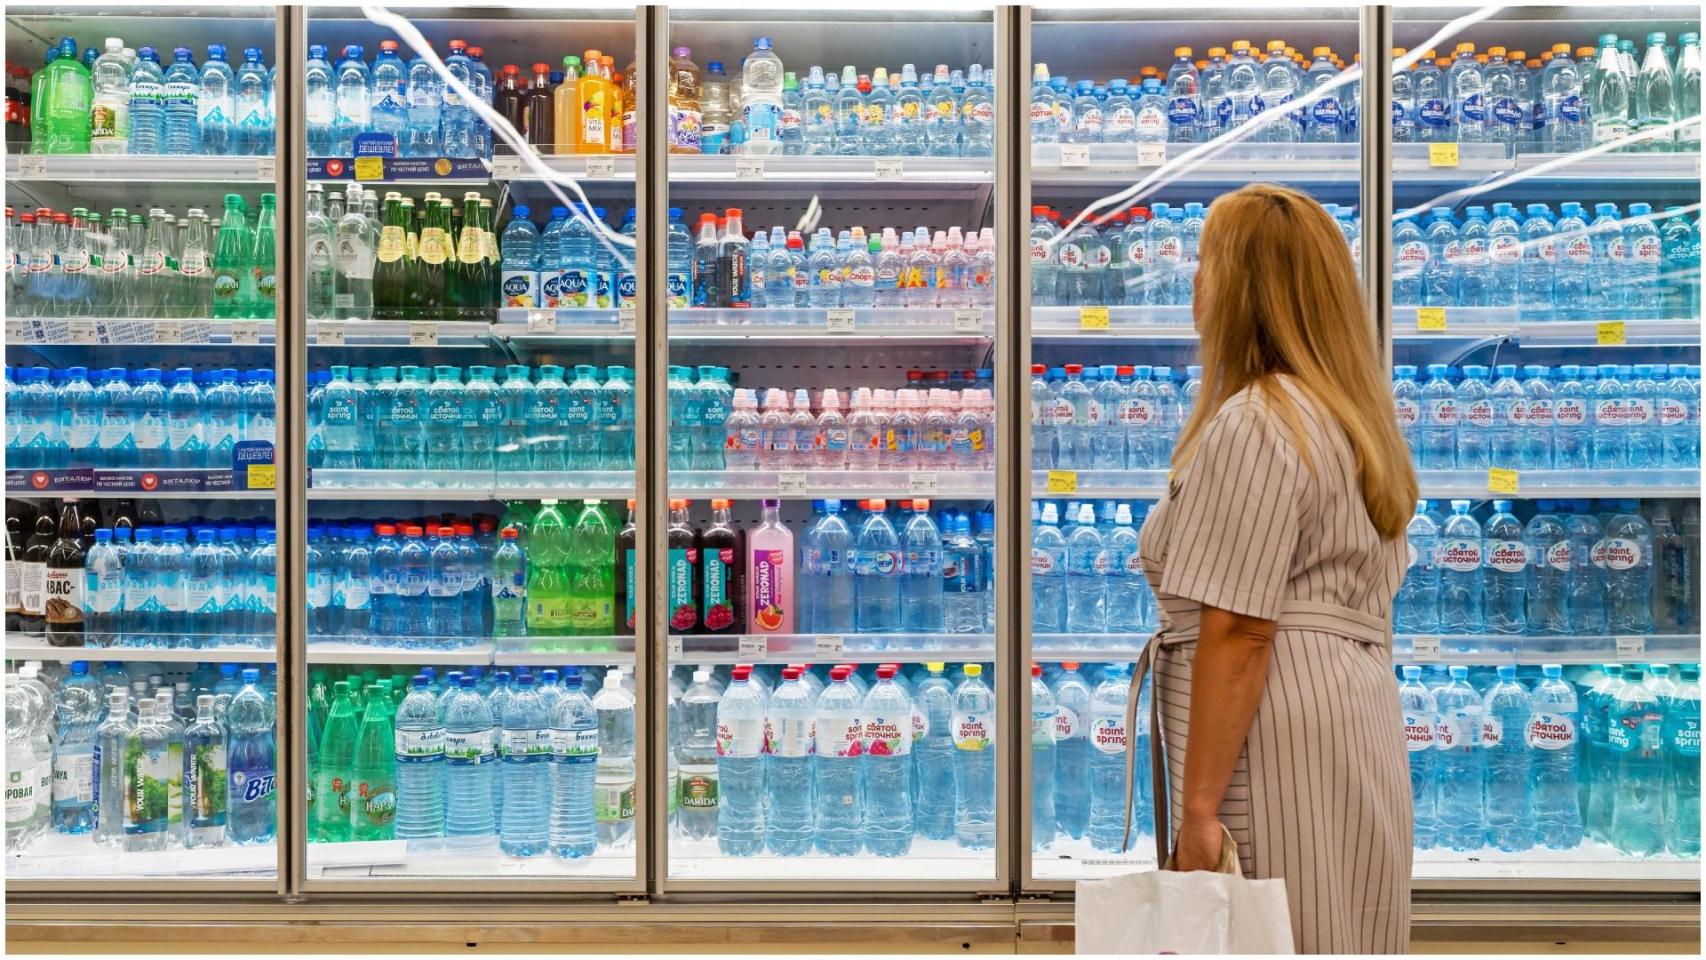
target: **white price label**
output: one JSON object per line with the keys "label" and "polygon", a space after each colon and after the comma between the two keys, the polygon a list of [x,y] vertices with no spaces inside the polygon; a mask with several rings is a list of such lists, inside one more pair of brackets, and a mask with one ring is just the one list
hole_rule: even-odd
{"label": "white price label", "polygon": [[555,309],[532,309],[527,312],[527,330],[534,333],[541,332],[552,332],[556,330],[557,324],[557,317]]}
{"label": "white price label", "polygon": [[231,332],[232,343],[240,345],[255,345],[260,343],[260,324],[250,322],[232,323]]}
{"label": "white price label", "polygon": [[666,645],[666,653],[668,660],[675,661],[682,659],[684,654],[684,645],[683,638],[678,635],[671,635],[667,638]]}
{"label": "white price label", "polygon": [[850,308],[831,308],[826,311],[826,330],[831,333],[852,333],[855,329],[855,311]]}
{"label": "white price label", "polygon": [[635,307],[631,305],[619,307],[618,314],[618,328],[620,333],[634,333],[637,327],[637,312]]}
{"label": "white price label", "polygon": [[8,343],[16,344],[25,342],[28,337],[29,321],[12,319],[5,321],[5,336]]}
{"label": "white price label", "polygon": [[607,179],[613,177],[615,173],[615,158],[611,156],[592,156],[585,161],[585,176],[589,178],[603,178]]}
{"label": "white price label", "polygon": [[97,320],[89,319],[68,320],[67,327],[69,338],[69,342],[75,344],[97,344],[99,340]]}
{"label": "white price label", "polygon": [[409,326],[409,346],[436,346],[439,341],[438,324],[434,322],[411,322]]}
{"label": "white price label", "polygon": [[738,646],[738,655],[742,658],[751,658],[760,659],[768,656],[768,638],[763,636],[744,635],[739,637]]}
{"label": "white price label", "polygon": [[42,155],[23,155],[18,157],[17,172],[18,177],[45,177],[47,173],[47,157]]}
{"label": "white price label", "polygon": [[1412,639],[1412,648],[1411,659],[1420,662],[1438,662],[1441,658],[1441,647],[1440,638],[1429,636],[1417,636]]}
{"label": "white price label", "polygon": [[843,637],[839,635],[820,635],[815,637],[814,644],[814,653],[817,658],[837,658],[842,655],[844,647]]}
{"label": "white price label", "polygon": [[804,471],[783,471],[778,473],[778,491],[782,494],[803,494],[806,490],[806,475]]}
{"label": "white price label", "polygon": [[1137,146],[1137,160],[1139,167],[1162,166],[1167,160],[1167,152],[1166,145],[1161,143],[1142,143]]}
{"label": "white price label", "polygon": [[909,492],[914,496],[936,496],[938,489],[938,474],[934,472],[917,472],[909,474]]}
{"label": "white price label", "polygon": [[764,179],[765,173],[765,161],[758,157],[737,157],[734,166],[735,179]]}
{"label": "white price label", "polygon": [[1065,168],[1083,168],[1089,165],[1090,152],[1088,144],[1060,144],[1060,167]]}
{"label": "white price label", "polygon": [[1641,660],[1646,657],[1645,636],[1618,636],[1614,638],[1616,658],[1620,661]]}
{"label": "white price label", "polygon": [[521,172],[521,162],[519,156],[497,156],[492,159],[492,175],[494,179],[505,180],[519,179]]}
{"label": "white price label", "polygon": [[155,324],[153,330],[154,342],[158,344],[173,344],[183,341],[183,328],[181,322],[174,320],[162,320]]}
{"label": "white price label", "polygon": [[875,160],[874,170],[875,180],[899,180],[904,178],[904,161],[899,158],[880,158]]}
{"label": "white price label", "polygon": [[316,332],[316,344],[323,346],[343,346],[346,342],[345,326],[342,322],[332,321],[319,321]]}
{"label": "white price label", "polygon": [[954,316],[954,331],[959,332],[982,332],[984,321],[983,311],[978,308],[956,309]]}
{"label": "white price label", "polygon": [[259,157],[256,162],[256,180],[270,182],[277,180],[277,162],[275,157]]}

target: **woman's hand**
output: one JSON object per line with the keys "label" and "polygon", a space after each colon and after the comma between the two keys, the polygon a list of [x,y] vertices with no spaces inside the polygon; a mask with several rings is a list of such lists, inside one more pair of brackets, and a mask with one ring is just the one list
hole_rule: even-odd
{"label": "woman's hand", "polygon": [[1223,826],[1217,818],[1192,816],[1188,814],[1182,818],[1173,856],[1174,860],[1173,869],[1182,872],[1197,870],[1216,871],[1219,867],[1223,846]]}

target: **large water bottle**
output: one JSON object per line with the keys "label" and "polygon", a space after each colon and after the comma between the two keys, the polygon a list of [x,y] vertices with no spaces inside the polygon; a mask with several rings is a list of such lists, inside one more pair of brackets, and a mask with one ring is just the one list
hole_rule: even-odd
{"label": "large water bottle", "polygon": [[564,680],[566,690],[554,707],[550,723],[551,757],[551,784],[549,806],[549,847],[556,855],[563,858],[590,856],[596,851],[595,787],[598,740],[597,714],[584,689],[584,678],[578,670],[570,669]]}
{"label": "large water bottle", "polygon": [[1653,538],[1651,529],[1638,510],[1638,502],[1633,500],[1618,500],[1606,525],[1602,551],[1605,582],[1606,628],[1615,634],[1647,634],[1653,631],[1651,599],[1653,586]]}
{"label": "large water bottle", "polygon": [[945,633],[962,634],[987,633],[991,628],[986,618],[990,585],[982,548],[970,535],[970,517],[959,515],[950,519],[950,531],[943,543],[940,587],[942,594],[942,628]]}
{"label": "large water bottle", "polygon": [[[93,753],[96,801],[94,840],[99,845],[113,847],[125,842],[125,813],[127,794],[125,787],[125,749],[131,724],[128,712],[128,693],[121,688],[110,690],[106,695],[105,718],[97,728]],[[28,766],[15,751],[18,744],[27,743],[27,725],[13,715],[14,691],[23,696],[14,683],[7,683],[8,769],[27,770]],[[13,848],[14,831],[24,828],[28,818],[7,817],[8,850]]]}
{"label": "large water bottle", "polygon": [[131,65],[128,77],[128,99],[126,110],[128,129],[127,152],[140,155],[162,153],[164,149],[164,72],[154,48],[146,46],[138,49],[136,62]]}
{"label": "large water bottle", "polygon": [[1057,505],[1051,502],[1043,505],[1039,524],[1032,533],[1031,560],[1033,616],[1033,630],[1037,633],[1066,633],[1066,617],[1067,543],[1058,526],[1059,518]]}
{"label": "large water bottle", "polygon": [[1057,817],[1055,808],[1057,771],[1056,734],[1057,707],[1051,692],[1042,679],[1042,666],[1033,662],[1029,689],[1030,711],[1030,736],[1032,791],[1031,797],[1032,811],[1032,850],[1039,850],[1053,843],[1056,837]]}
{"label": "large water bottle", "polygon": [[1481,525],[1469,514],[1470,501],[1466,500],[1452,500],[1452,514],[1445,523],[1437,552],[1440,579],[1439,596],[1439,630],[1449,634],[1475,634],[1481,631],[1483,620],[1482,612],[1484,551]]}
{"label": "large water bottle", "polygon": [[1077,662],[1065,662],[1055,680],[1052,695],[1056,710],[1054,719],[1055,775],[1053,804],[1058,832],[1072,839],[1083,838],[1089,822],[1090,800],[1089,794],[1091,750],[1090,736],[1092,692],[1079,673]]}
{"label": "large water bottle", "polygon": [[204,145],[199,121],[198,94],[201,88],[201,76],[193,63],[191,51],[185,47],[178,47],[174,49],[174,62],[163,72],[161,99],[163,118],[161,129],[163,154],[186,155],[217,152]]}
{"label": "large water bottle", "polygon": [[[597,767],[597,794],[596,813],[599,845],[606,849],[625,849],[633,844],[634,833],[636,768],[635,763],[635,738],[634,695],[623,684],[623,670],[612,667],[605,675],[603,684],[593,702],[598,718],[599,757]],[[504,803],[507,809],[509,799],[506,795]]]}
{"label": "large water bottle", "polygon": [[1542,678],[1530,695],[1532,712],[1525,734],[1532,759],[1529,801],[1533,820],[1533,843],[1553,849],[1572,849],[1580,845],[1583,835],[1583,820],[1580,806],[1578,758],[1582,745],[1579,732],[1582,720],[1574,687],[1561,679],[1561,665],[1547,664],[1542,666]]}
{"label": "large water bottle", "polygon": [[207,155],[228,155],[241,152],[235,133],[235,82],[233,72],[227,61],[225,47],[220,44],[210,44],[200,72],[196,104],[201,152]]}
{"label": "large water bottle", "polygon": [[1439,608],[1441,573],[1438,562],[1439,530],[1429,511],[1427,500],[1418,500],[1415,513],[1406,530],[1408,561],[1405,574],[1394,602],[1395,628],[1399,633],[1426,634],[1440,628]]}
{"label": "large water bottle", "polygon": [[1425,229],[1425,239],[1428,249],[1421,273],[1421,304],[1429,306],[1458,306],[1459,273],[1462,259],[1462,244],[1449,207],[1435,207],[1430,210],[1430,218]]}
{"label": "large water bottle", "polygon": [[355,137],[370,130],[373,89],[371,74],[361,46],[353,44],[345,47],[343,60],[337,64],[335,76],[335,141],[332,148],[334,156],[344,157],[353,155]]}
{"label": "large water bottle", "polygon": [[1665,793],[1668,813],[1667,818],[1666,847],[1674,856],[1698,856],[1700,844],[1700,774],[1699,757],[1700,701],[1699,669],[1697,665],[1687,664],[1679,667],[1679,680],[1676,690],[1662,706],[1664,711],[1662,732],[1665,761]]}
{"label": "large water bottle", "polygon": [[[485,836],[495,833],[494,787],[497,759],[493,737],[493,710],[487,699],[476,691],[473,676],[465,675],[459,679],[456,689],[445,693],[442,711],[445,730],[444,748],[445,764],[445,831],[448,836]],[[410,540],[419,538],[419,527],[410,527]]]}
{"label": "large water bottle", "polygon": [[1695,382],[1691,379],[1688,365],[1670,364],[1668,368],[1669,379],[1663,384],[1658,402],[1658,419],[1663,455],[1663,466],[1670,468],[1698,466],[1699,462],[1699,448],[1700,426],[1698,417],[1699,403]]}
{"label": "large water bottle", "polygon": [[914,830],[912,773],[913,707],[907,692],[895,682],[896,664],[882,664],[877,667],[876,682],[869,690],[860,709],[860,718],[863,724],[863,808],[866,845],[871,853],[880,856],[903,856],[909,851]]}
{"label": "large water bottle", "polygon": [[859,690],[849,682],[853,669],[847,665],[838,665],[830,671],[831,684],[818,696],[815,713],[817,740],[815,766],[815,817],[816,849],[830,855],[850,855],[859,852],[864,815],[863,790],[861,784],[865,713]]}
{"label": "large water bottle", "polygon": [[1484,366],[1472,364],[1463,366],[1463,378],[1456,390],[1456,410],[1458,417],[1456,453],[1456,467],[1460,469],[1486,469],[1491,466],[1491,438],[1495,419],[1491,391],[1487,381],[1489,370]]}
{"label": "large water bottle", "polygon": [[273,151],[273,120],[267,106],[270,94],[268,70],[262,59],[262,50],[257,47],[246,47],[244,51],[244,59],[235,72],[232,122],[233,126],[233,152],[249,155],[271,155]]}
{"label": "large water bottle", "polygon": [[57,833],[84,834],[94,829],[97,817],[96,764],[97,728],[102,714],[101,687],[98,681],[89,675],[87,661],[73,661],[70,671],[53,693],[53,710],[56,723],[55,747],[52,758],[52,822]]}
{"label": "large water bottle", "polygon": [[996,706],[993,692],[982,680],[982,664],[965,664],[965,679],[954,693],[952,727],[956,751],[954,761],[956,795],[955,818],[957,843],[968,849],[987,849],[993,845],[995,832],[994,811],[995,778]]}
{"label": "large water bottle", "polygon": [[[504,780],[504,801],[498,828],[500,850],[506,855],[526,857],[543,852],[547,846],[552,797],[550,764],[552,755],[551,724],[546,703],[541,697],[534,676],[523,673],[519,679],[519,687],[505,703],[501,723],[502,744],[499,774]],[[467,674],[462,682],[471,682],[474,678]]]}
{"label": "large water bottle", "polygon": [[1483,797],[1485,772],[1485,754],[1481,747],[1484,706],[1482,697],[1467,683],[1467,666],[1453,665],[1448,668],[1450,683],[1435,694],[1439,717],[1435,733],[1437,774],[1438,844],[1454,850],[1478,850],[1486,844],[1486,827]]}
{"label": "large water bottle", "polygon": [[1555,512],[1555,501],[1543,499],[1538,502],[1538,510],[1525,528],[1524,537],[1528,559],[1527,590],[1527,623],[1529,632],[1538,635],[1563,635],[1571,632],[1568,614],[1568,597],[1572,567],[1570,537],[1562,519]]}
{"label": "large water bottle", "polygon": [[1133,524],[1131,505],[1121,503],[1116,509],[1115,526],[1105,539],[1106,565],[1106,628],[1109,633],[1135,635],[1143,630],[1144,618],[1143,611],[1146,587],[1137,531]]}
{"label": "large water bottle", "polygon": [[1483,584],[1484,626],[1489,633],[1522,634],[1528,631],[1527,608],[1528,557],[1523,528],[1511,512],[1512,502],[1507,500],[1494,500],[1494,511],[1485,528],[1484,550],[1485,576]]}
{"label": "large water bottle", "polygon": [[[782,681],[770,698],[768,706],[766,758],[761,758],[764,768],[762,825],[764,845],[773,855],[800,856],[810,852],[815,834],[813,792],[816,731],[812,689],[802,682],[804,668],[792,664],[782,671]],[[703,687],[711,703],[711,711],[717,711],[715,690],[709,686],[709,673],[702,670],[695,674],[695,688]],[[736,840],[737,848],[751,853],[751,835],[742,833]],[[743,810],[742,815],[750,815],[751,810]],[[905,733],[910,740],[910,726]]]}
{"label": "large water bottle", "polygon": [[1399,694],[1410,773],[1414,818],[1414,841],[1416,849],[1425,850],[1435,846],[1438,827],[1438,786],[1435,769],[1437,754],[1435,735],[1438,722],[1438,708],[1433,696],[1421,681],[1421,666],[1403,665]]}
{"label": "large water bottle", "polygon": [[445,727],[438,714],[437,699],[429,687],[428,676],[418,673],[411,681],[409,692],[398,707],[394,724],[397,795],[394,834],[398,840],[424,839],[442,836],[445,830],[445,766],[444,761]]}
{"label": "large water bottle", "polygon": [[436,70],[424,57],[417,57],[408,62],[406,75],[407,121],[398,149],[400,155],[411,157],[435,157],[441,155],[443,142],[440,135],[440,114],[444,93],[444,85]]}
{"label": "large water bottle", "polygon": [[308,51],[309,58],[305,66],[303,77],[308,150],[310,157],[331,157],[338,146],[335,82],[332,66],[327,59],[327,48],[322,44],[311,44]]}
{"label": "large water bottle", "polygon": [[276,745],[274,735],[274,712],[270,696],[258,689],[259,670],[246,667],[241,674],[243,689],[231,699],[227,709],[229,777],[227,837],[233,844],[263,844],[271,842],[276,832]]}
{"label": "large water bottle", "polygon": [[742,118],[746,131],[745,154],[766,155],[781,153],[780,129],[783,76],[782,62],[773,51],[770,37],[757,37],[752,51],[747,55],[742,72],[741,92]]}
{"label": "large water bottle", "polygon": [[1094,507],[1089,504],[1082,504],[1077,518],[1079,525],[1067,538],[1067,568],[1066,585],[1067,599],[1066,626],[1068,632],[1078,634],[1099,634],[1107,632],[1107,589],[1110,567],[1102,536],[1096,526]]}
{"label": "large water bottle", "polygon": [[1632,856],[1650,856],[1664,850],[1664,808],[1663,707],[1646,681],[1646,669],[1638,665],[1624,665],[1622,682],[1610,707],[1607,727],[1608,759],[1612,767],[1609,785],[1613,791],[1607,840],[1622,853]]}
{"label": "large water bottle", "polygon": [[860,633],[892,633],[900,630],[901,619],[900,602],[901,553],[899,539],[885,514],[887,505],[885,500],[869,501],[870,509],[858,532],[853,561],[855,595],[854,612],[856,630]]}
{"label": "large water bottle", "polygon": [[1527,691],[1516,679],[1516,665],[1507,663],[1497,666],[1498,680],[1485,695],[1481,739],[1486,766],[1486,790],[1485,797],[1489,845],[1512,853],[1533,847],[1535,828],[1531,806],[1531,779],[1533,754],[1527,738],[1533,711]]}
{"label": "large water bottle", "polygon": [[1625,435],[1626,465],[1633,470],[1656,469],[1664,466],[1664,447],[1659,405],[1661,389],[1654,372],[1664,370],[1663,365],[1635,364],[1634,379],[1627,384],[1622,409]]}
{"label": "large water bottle", "polygon": [[[1124,665],[1104,667],[1102,682],[1098,685],[1090,702],[1088,734],[1089,770],[1088,786],[1089,800],[1087,832],[1094,849],[1120,853],[1125,831],[1126,809],[1125,757],[1129,735],[1126,725],[1126,711],[1131,694],[1129,668]],[[1145,821],[1139,814],[1145,807],[1142,786],[1148,781],[1140,774],[1137,778],[1138,789],[1133,792],[1132,820],[1135,834],[1144,832]],[[1145,758],[1140,758],[1138,767],[1140,771]],[[1147,718],[1140,715],[1139,722],[1144,723]]]}
{"label": "large water bottle", "polygon": [[938,661],[926,665],[929,674],[917,683],[911,727],[913,762],[913,779],[916,786],[914,821],[918,834],[928,839],[947,840],[955,835],[955,749],[952,728],[953,690],[942,674],[946,666]]}
{"label": "large water bottle", "polygon": [[405,132],[409,118],[407,86],[407,69],[397,54],[398,44],[393,40],[383,40],[379,46],[379,52],[371,68],[371,83],[368,132],[392,136],[400,156],[406,137]]}

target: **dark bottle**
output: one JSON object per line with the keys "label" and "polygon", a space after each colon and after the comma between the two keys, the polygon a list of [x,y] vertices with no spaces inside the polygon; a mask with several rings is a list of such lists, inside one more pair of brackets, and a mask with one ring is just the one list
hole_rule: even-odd
{"label": "dark bottle", "polygon": [[45,564],[44,599],[47,640],[52,646],[81,646],[84,642],[84,612],[83,603],[85,552],[79,541],[82,531],[82,523],[75,499],[68,498],[62,504],[57,537],[47,555]]}
{"label": "dark bottle", "polygon": [[[481,198],[478,213],[481,233],[480,237],[485,256],[486,279],[481,304],[481,317],[487,321],[496,321],[496,310],[501,300],[501,254],[493,223],[494,205],[490,199]],[[612,517],[612,525],[617,518]]]}
{"label": "dark bottle", "polygon": [[45,593],[46,561],[56,537],[54,519],[45,508],[37,514],[34,533],[25,544],[19,571],[20,595],[20,631],[39,634],[45,632]]}
{"label": "dark bottle", "polygon": [[383,221],[375,261],[373,283],[374,318],[384,320],[407,320],[411,264],[407,248],[407,226],[400,194],[391,192],[386,195]]}
{"label": "dark bottle", "polygon": [[136,517],[136,522],[139,527],[146,526],[159,527],[165,524],[157,502],[145,500],[140,503]]}
{"label": "dark bottle", "polygon": [[[507,120],[519,136],[525,136],[525,96],[520,84],[519,68],[511,63],[503,67],[494,96],[493,105],[498,114]],[[494,132],[493,143],[495,152],[501,154],[514,154],[514,150]]]}
{"label": "dark bottle", "polygon": [[95,510],[91,510],[85,513],[81,511],[81,530],[77,539],[79,547],[86,553],[94,545],[94,533],[100,526],[98,517]]}
{"label": "dark bottle", "polygon": [[637,573],[637,539],[636,500],[631,499],[627,501],[626,519],[618,534],[616,541],[616,608],[623,612],[618,619],[616,633],[621,636],[634,636],[636,631]]}
{"label": "dark bottle", "polygon": [[125,528],[133,530],[137,524],[136,518],[137,512],[135,501],[126,499],[122,500],[112,501],[112,509],[107,525],[113,529]]}
{"label": "dark bottle", "polygon": [[532,82],[526,93],[524,118],[526,138],[529,144],[543,148],[540,153],[549,153],[554,146],[554,102],[548,64],[536,63],[532,65],[533,77]]}
{"label": "dark bottle", "polygon": [[458,319],[482,321],[487,319],[487,306],[495,281],[491,267],[487,259],[480,216],[480,197],[476,192],[465,193],[461,228],[458,234],[457,253]]}
{"label": "dark bottle", "polygon": [[436,194],[429,194],[423,205],[423,222],[418,243],[418,255],[414,280],[412,301],[417,312],[411,319],[432,320],[442,319],[445,302],[447,276],[453,254],[448,207],[438,201]]}
{"label": "dark bottle", "polygon": [[20,514],[8,511],[6,518],[5,597],[5,630],[9,633],[21,632],[21,604],[22,586],[20,579],[22,568],[22,557],[25,539],[25,525]]}
{"label": "dark bottle", "polygon": [[739,634],[745,630],[743,536],[732,524],[729,499],[714,499],[712,503],[712,523],[701,535],[702,588],[701,593],[701,630],[707,634]]}
{"label": "dark bottle", "polygon": [[669,501],[670,519],[666,535],[667,551],[666,582],[670,634],[690,634],[699,632],[702,581],[699,568],[698,538],[689,521],[689,500],[673,499]]}

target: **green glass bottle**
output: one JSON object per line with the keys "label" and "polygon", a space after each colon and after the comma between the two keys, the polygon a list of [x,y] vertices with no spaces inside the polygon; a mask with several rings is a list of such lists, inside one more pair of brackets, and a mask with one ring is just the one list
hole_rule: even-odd
{"label": "green glass bottle", "polygon": [[411,317],[405,312],[409,299],[410,276],[412,266],[407,247],[408,226],[400,194],[394,191],[386,194],[383,221],[377,251],[373,286],[375,319],[401,320]]}
{"label": "green glass bottle", "polygon": [[261,207],[254,233],[253,253],[251,257],[252,297],[246,315],[253,319],[272,319],[276,314],[277,283],[276,268],[276,194],[267,193],[261,195]]}
{"label": "green glass bottle", "polygon": [[344,842],[350,840],[351,824],[349,789],[358,727],[356,699],[349,682],[340,680],[333,684],[332,700],[320,741],[318,764],[311,772],[315,785],[315,803],[309,827],[310,837],[317,842]]}
{"label": "green glass bottle", "polygon": [[227,194],[215,250],[213,270],[212,316],[217,319],[237,319],[246,316],[245,288],[252,288],[251,259],[253,252],[253,237],[247,225],[242,198],[235,194]]}
{"label": "green glass bottle", "polygon": [[353,774],[351,839],[357,841],[392,840],[396,801],[395,747],[393,728],[395,704],[391,695],[389,678],[367,686],[366,706],[356,739],[352,766]]}
{"label": "green glass bottle", "polygon": [[410,319],[429,320],[443,319],[446,303],[447,285],[453,251],[451,244],[449,208],[429,198],[425,204],[424,219],[418,243],[419,252],[415,280],[418,315]]}
{"label": "green glass bottle", "polygon": [[485,308],[492,282],[490,266],[487,261],[480,219],[479,195],[473,192],[465,193],[462,217],[462,227],[458,239],[457,256],[458,296],[458,317],[465,320],[482,321],[487,319]]}

